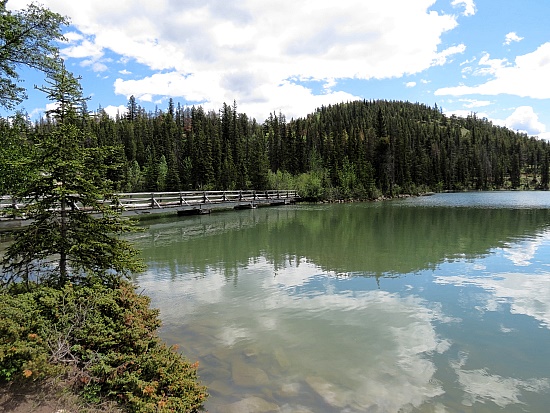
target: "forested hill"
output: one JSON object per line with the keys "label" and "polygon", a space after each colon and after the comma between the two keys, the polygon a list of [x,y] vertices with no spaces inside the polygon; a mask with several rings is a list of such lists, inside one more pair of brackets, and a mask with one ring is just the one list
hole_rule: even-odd
{"label": "forested hill", "polygon": [[[444,116],[437,107],[431,108],[423,104],[395,101],[356,101],[321,108],[307,118],[291,121],[281,133],[287,135],[275,138],[282,144],[271,144],[271,160],[272,171],[280,168],[295,173],[321,166],[327,169],[332,186],[341,188],[346,195],[363,188],[372,196],[373,192],[380,192],[384,194],[413,193],[418,190],[451,190],[517,188],[528,189],[548,189],[549,147],[547,142],[494,125],[486,119],[477,118],[475,114],[464,118]],[[277,121],[271,117],[266,123],[270,141]],[[303,165],[299,160],[310,160]]]}
{"label": "forested hill", "polygon": [[[298,188],[306,197],[368,198],[426,191],[509,188],[547,189],[549,181],[549,143],[492,124],[472,114],[466,118],[447,117],[436,107],[397,101],[358,101],[322,107],[306,117],[287,121],[283,114],[271,114],[262,125],[238,111],[236,104],[223,106],[218,112],[205,112],[202,107],[185,108],[170,101],[167,109],[148,114],[131,97],[126,115],[111,119],[102,109],[93,114],[82,113],[78,118],[84,144],[90,146],[114,145],[120,149],[111,161],[119,160],[121,168],[110,176],[119,191],[166,191],[210,189],[233,189]],[[34,143],[53,126],[47,118],[33,125],[17,120],[11,123],[4,121],[0,124],[0,158],[13,160],[33,149],[22,143]],[[0,162],[1,192],[8,193],[11,185],[18,185],[22,171],[13,170],[15,163]],[[11,183],[7,176],[19,177]]]}

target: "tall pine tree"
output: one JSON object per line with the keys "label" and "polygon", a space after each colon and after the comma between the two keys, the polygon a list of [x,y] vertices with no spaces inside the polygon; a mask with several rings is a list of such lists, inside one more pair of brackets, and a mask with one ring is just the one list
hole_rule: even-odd
{"label": "tall pine tree", "polygon": [[103,201],[111,199],[109,182],[106,178],[109,165],[107,161],[115,149],[110,147],[92,148],[82,145],[88,139],[77,126],[79,109],[85,100],[78,80],[62,66],[60,70],[48,76],[47,85],[40,88],[57,106],[46,114],[52,118],[53,129],[38,139],[35,150],[27,160],[28,164],[39,165],[39,172],[14,195],[25,206],[16,212],[29,220],[29,225],[15,235],[14,243],[8,248],[3,261],[4,271],[0,281],[7,283],[20,281],[45,283],[59,287],[69,282],[82,283],[97,281],[114,286],[122,276],[142,269],[142,263],[137,257],[137,251],[126,241],[120,239],[118,235],[132,230],[132,226]]}

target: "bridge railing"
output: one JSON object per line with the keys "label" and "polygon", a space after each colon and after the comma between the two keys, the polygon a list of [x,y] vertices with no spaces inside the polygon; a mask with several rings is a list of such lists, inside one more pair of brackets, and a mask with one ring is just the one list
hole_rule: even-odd
{"label": "bridge railing", "polygon": [[[119,210],[129,210],[152,209],[186,207],[213,204],[249,202],[255,202],[260,203],[286,199],[293,200],[300,198],[296,190],[266,190],[262,191],[248,190],[232,190],[230,191],[196,191],[121,193],[115,194],[112,200],[102,201],[107,205]],[[0,218],[9,218],[13,209],[20,209],[26,204],[17,201],[11,196],[0,196]],[[79,210],[85,207],[76,203],[70,207]]]}
{"label": "bridge railing", "polygon": [[0,196],[0,217],[8,216],[10,215],[12,210],[15,209],[21,209],[24,205],[23,203],[19,202],[16,201],[13,197],[9,195],[4,195],[6,196]]}
{"label": "bridge railing", "polygon": [[228,202],[258,202],[275,200],[280,199],[296,199],[299,197],[296,190],[268,190],[264,191],[244,190],[234,190],[232,191],[191,191],[169,192],[135,193],[125,193],[117,194],[116,201],[110,203],[115,207],[127,210],[136,209],[151,209],[168,207],[187,206],[195,206],[207,204],[218,204]]}

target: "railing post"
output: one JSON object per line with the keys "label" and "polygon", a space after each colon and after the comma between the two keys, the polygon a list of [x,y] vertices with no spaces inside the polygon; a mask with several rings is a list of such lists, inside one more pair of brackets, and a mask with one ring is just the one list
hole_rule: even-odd
{"label": "railing post", "polygon": [[11,200],[12,208],[13,213],[12,213],[11,217],[15,219],[16,218],[16,214],[17,204],[14,196],[11,196]]}
{"label": "railing post", "polygon": [[203,203],[206,203],[207,199],[206,191],[204,191],[203,194]]}
{"label": "railing post", "polygon": [[151,193],[151,197],[150,202],[151,209],[154,209],[154,193]]}

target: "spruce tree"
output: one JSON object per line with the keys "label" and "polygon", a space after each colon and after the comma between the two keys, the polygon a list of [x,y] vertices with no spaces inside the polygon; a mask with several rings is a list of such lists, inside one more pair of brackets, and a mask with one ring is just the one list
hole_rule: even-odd
{"label": "spruce tree", "polygon": [[24,208],[14,211],[26,218],[29,224],[15,234],[14,243],[8,248],[3,261],[4,271],[0,281],[7,283],[20,281],[45,283],[59,287],[69,282],[76,283],[100,282],[115,286],[122,276],[142,269],[142,263],[137,257],[137,252],[127,241],[120,239],[120,235],[133,229],[132,225],[111,208],[110,182],[106,178],[109,168],[114,167],[105,161],[111,158],[115,148],[107,147],[95,148],[85,147],[83,143],[88,139],[77,126],[79,109],[84,101],[79,81],[61,65],[60,70],[49,75],[45,86],[40,88],[57,106],[46,114],[52,118],[53,129],[37,139],[36,147],[25,163],[39,167],[38,172],[15,195]]}
{"label": "spruce tree", "polygon": [[54,58],[58,50],[53,41],[63,39],[61,27],[69,22],[66,18],[45,8],[31,4],[24,10],[13,12],[7,9],[7,0],[0,0],[0,106],[10,110],[27,97],[25,88],[21,86],[18,70],[23,66],[49,73],[57,69],[58,60]]}

